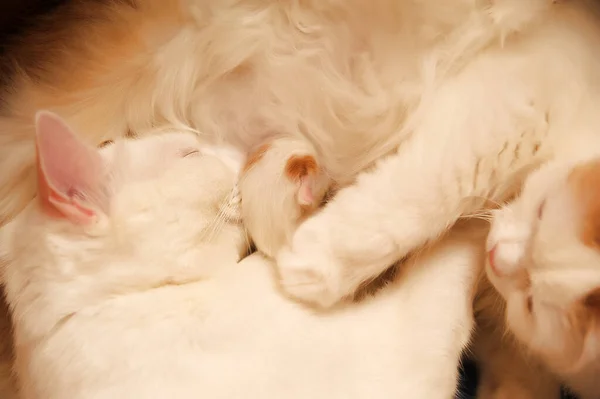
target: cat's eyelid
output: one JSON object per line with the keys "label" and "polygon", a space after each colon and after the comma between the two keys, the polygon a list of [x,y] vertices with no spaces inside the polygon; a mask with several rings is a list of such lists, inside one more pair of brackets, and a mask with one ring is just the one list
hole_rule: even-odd
{"label": "cat's eyelid", "polygon": [[537,209],[537,215],[538,219],[541,219],[543,215],[545,206],[546,204],[546,199],[543,199]]}
{"label": "cat's eyelid", "polygon": [[533,311],[533,299],[531,295],[530,294],[527,298],[526,302],[526,306],[529,313],[532,313]]}
{"label": "cat's eyelid", "polygon": [[196,148],[186,148],[181,151],[181,157],[183,158],[194,155],[200,154],[200,150]]}

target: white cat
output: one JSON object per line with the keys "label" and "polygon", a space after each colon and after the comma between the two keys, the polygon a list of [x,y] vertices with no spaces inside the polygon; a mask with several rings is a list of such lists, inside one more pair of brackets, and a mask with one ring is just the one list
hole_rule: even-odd
{"label": "white cat", "polygon": [[507,302],[506,313],[507,325],[514,335],[583,399],[600,399],[600,158],[595,157],[582,157],[575,160],[550,163],[534,173],[528,180],[521,195],[512,203],[495,212],[487,245],[489,261],[486,268],[488,277]]}
{"label": "white cat", "polygon": [[82,143],[54,114],[40,113],[37,119],[39,196],[24,212],[2,229],[3,280],[15,327],[16,367],[24,399],[193,398],[227,399],[310,398],[451,398],[456,385],[456,367],[472,326],[471,290],[482,255],[477,232],[458,232],[405,265],[400,279],[362,303],[321,315],[284,298],[279,292],[272,275],[272,263],[257,253],[237,263],[247,248],[246,233],[238,220],[219,216],[232,205],[229,200],[241,165],[237,157],[227,164],[200,145],[193,135],[174,133],[112,144],[97,150]]}
{"label": "white cat", "polygon": [[480,52],[458,72],[439,81],[425,96],[404,127],[413,133],[396,154],[380,162],[374,170],[359,177],[356,184],[340,191],[322,212],[305,222],[295,233],[290,248],[282,252],[277,259],[284,288],[299,299],[327,306],[352,293],[360,283],[377,275],[390,264],[444,233],[458,218],[479,213],[492,204],[503,201],[513,194],[529,171],[548,159],[568,156],[600,145],[600,115],[597,110],[600,98],[600,21],[595,13],[598,4],[585,8],[585,1],[567,1],[556,5],[534,24],[503,44],[491,45]]}

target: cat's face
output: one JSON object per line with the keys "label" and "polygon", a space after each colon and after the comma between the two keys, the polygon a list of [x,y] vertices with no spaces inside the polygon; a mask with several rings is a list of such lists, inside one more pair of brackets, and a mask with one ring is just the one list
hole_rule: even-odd
{"label": "cat's face", "polygon": [[600,358],[600,253],[600,160],[572,165],[547,166],[530,177],[520,197],[508,206],[495,212],[487,243],[488,259],[486,270],[488,277],[507,302],[506,316],[509,327],[519,339],[535,352],[542,356],[559,372],[574,372],[591,361]]}
{"label": "cat's face", "polygon": [[[236,256],[247,251],[245,234],[239,218],[239,203],[234,196],[237,179],[244,160],[242,155],[231,149],[201,144],[193,133],[167,133],[134,140],[124,140],[96,149],[80,141],[57,116],[49,113],[40,113],[37,119],[38,198],[10,227],[12,247],[9,251],[28,257],[34,245],[37,251],[59,252],[68,257],[109,256],[114,252],[134,253],[169,257],[169,250],[175,255],[208,243],[221,246]],[[87,250],[92,244],[96,247],[113,248],[102,255]],[[57,242],[64,243],[63,248],[55,248]],[[52,243],[44,247],[39,243]]]}

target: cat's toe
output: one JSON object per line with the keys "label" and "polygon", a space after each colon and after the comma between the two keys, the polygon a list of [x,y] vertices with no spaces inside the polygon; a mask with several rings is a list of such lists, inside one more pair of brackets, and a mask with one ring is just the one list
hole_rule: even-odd
{"label": "cat's toe", "polygon": [[325,308],[330,307],[340,300],[343,295],[339,289],[339,279],[335,276],[336,266],[329,260],[324,257],[319,257],[315,252],[299,252],[288,249],[282,249],[278,255],[277,260],[280,284],[285,292],[299,301]]}

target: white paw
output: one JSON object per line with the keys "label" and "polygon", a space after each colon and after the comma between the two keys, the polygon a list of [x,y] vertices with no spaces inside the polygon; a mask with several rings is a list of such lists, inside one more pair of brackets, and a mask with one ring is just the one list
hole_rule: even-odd
{"label": "white paw", "polygon": [[332,306],[349,293],[342,288],[341,274],[344,266],[335,258],[327,228],[318,216],[302,224],[294,235],[291,248],[285,248],[280,251],[277,257],[277,265],[281,287],[291,296],[301,301],[326,308]]}

